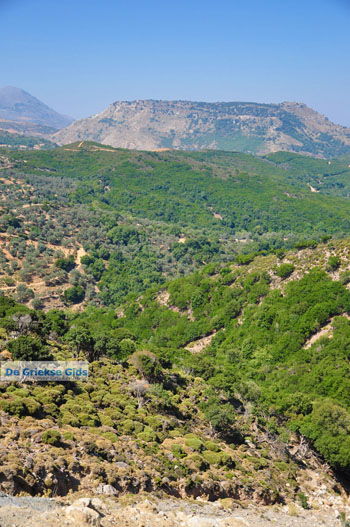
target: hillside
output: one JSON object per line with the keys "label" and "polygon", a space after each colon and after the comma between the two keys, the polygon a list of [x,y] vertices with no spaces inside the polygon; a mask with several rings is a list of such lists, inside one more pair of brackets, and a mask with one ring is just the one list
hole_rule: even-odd
{"label": "hillside", "polygon": [[143,150],[176,149],[185,150],[197,150],[210,149],[265,154],[278,151],[290,151],[328,158],[350,152],[350,129],[331,123],[327,118],[301,103],[261,104],[257,103],[231,102],[206,103],[202,102],[141,100],[132,102],[124,101],[117,101],[100,113],[78,121],[53,135],[53,141],[62,144],[78,141],[94,141],[116,147]]}
{"label": "hillside", "polygon": [[8,148],[16,150],[41,149],[54,148],[56,145],[50,141],[41,136],[34,136],[28,135],[12,132],[5,131],[0,129],[0,148]]}
{"label": "hillside", "polygon": [[[2,196],[0,225],[1,271],[0,282],[1,290],[15,295],[18,300],[47,308],[62,307],[66,301],[80,309],[87,303],[119,305],[128,294],[137,295],[153,284],[160,284],[169,278],[186,274],[208,263],[230,262],[238,252],[252,253],[302,245],[331,235],[344,236],[349,232],[349,166],[341,161],[324,161],[296,155],[293,162],[281,158],[263,159],[244,154],[207,151],[200,153],[174,152],[150,153],[116,149],[92,143],[82,143],[51,150],[22,152],[6,150],[0,151],[0,177]],[[309,185],[316,185],[315,178],[320,181],[320,192],[311,192]]]}
{"label": "hillside", "polygon": [[90,307],[80,314],[67,311],[35,312],[1,297],[1,357],[41,359],[51,357],[62,359],[73,356],[90,359],[91,375],[88,382],[1,385],[2,424],[0,443],[1,468],[0,489],[11,494],[27,493],[32,495],[65,496],[70,490],[91,495],[115,495],[149,493],[159,497],[203,498],[210,501],[223,500],[223,507],[241,503],[289,505],[291,515],[299,515],[303,509],[329,511],[335,508],[346,517],[346,490],[350,474],[349,399],[350,294],[349,290],[350,240],[340,240],[310,249],[257,257],[249,263],[207,266],[199,272],[150,290],[133,302],[126,303],[116,316],[115,310]]}
{"label": "hillside", "polygon": [[69,125],[74,119],[60,114],[55,111],[24,90],[10,86],[0,88],[0,129],[5,130],[12,133],[16,132],[28,135],[46,135],[54,132],[54,131]]}
{"label": "hillside", "polygon": [[[155,503],[149,518],[142,505],[136,505],[135,517],[163,527],[160,511],[169,498],[213,502],[224,510],[221,527],[261,525],[271,520],[287,527],[345,524],[350,512],[347,502],[350,477],[350,386],[349,382],[350,314],[349,166],[347,159],[322,160],[284,152],[262,157],[232,152],[139,152],[80,142],[49,150],[0,150],[0,185],[1,195],[0,238],[0,360],[85,359],[91,364],[88,382],[50,383],[0,383],[0,505],[5,494],[53,497],[67,501],[61,517],[72,511],[69,501],[81,496],[108,497],[151,496]],[[109,501],[106,516],[97,500],[95,513],[73,505],[74,521],[104,527],[120,519],[120,511]],[[213,508],[207,508],[203,518],[193,504],[183,505],[195,524],[212,522]],[[33,518],[28,501],[17,524]],[[12,512],[12,502],[0,511],[4,526]],[[244,521],[236,518],[235,506],[248,506]],[[46,520],[48,526],[57,513],[53,503]],[[269,507],[262,517],[251,505]],[[182,519],[168,511],[174,525]]]}

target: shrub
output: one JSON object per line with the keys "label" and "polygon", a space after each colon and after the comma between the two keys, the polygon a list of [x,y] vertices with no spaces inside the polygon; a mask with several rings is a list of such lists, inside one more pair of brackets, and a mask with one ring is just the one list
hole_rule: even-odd
{"label": "shrub", "polygon": [[344,271],[344,272],[340,274],[340,282],[344,285],[348,285],[346,284],[350,283],[350,271]]}
{"label": "shrub", "polygon": [[74,286],[69,288],[64,291],[64,301],[68,304],[76,304],[81,302],[84,300],[85,294],[83,287],[78,285],[79,286]]}
{"label": "shrub", "polygon": [[190,437],[186,438],[185,443],[191,450],[199,451],[202,449],[203,445],[202,441],[198,438],[194,436],[195,437]]}
{"label": "shrub", "polygon": [[211,465],[217,465],[221,464],[221,453],[205,450],[202,454],[204,459]]}
{"label": "shrub", "polygon": [[341,263],[341,261],[339,257],[335,256],[330,256],[327,262],[327,270],[330,271],[335,271],[340,267]]}
{"label": "shrub", "polygon": [[97,416],[85,413],[81,413],[77,416],[81,426],[85,426],[92,427],[99,425],[100,423]]}
{"label": "shrub", "polygon": [[215,452],[219,452],[220,450],[220,448],[218,444],[212,441],[206,441],[204,444],[205,449],[211,451]]}
{"label": "shrub", "polygon": [[288,263],[284,263],[279,266],[276,271],[277,276],[281,277],[283,279],[287,278],[293,273],[294,269],[295,269],[293,264]]}
{"label": "shrub", "polygon": [[250,253],[252,254],[241,254],[237,255],[235,259],[237,264],[240,265],[247,265],[253,261],[256,255],[255,253]]}
{"label": "shrub", "polygon": [[235,413],[233,407],[228,403],[224,403],[215,395],[208,398],[208,399],[205,403],[201,403],[200,406],[205,416],[210,423],[213,428],[220,432],[228,432],[228,429],[232,427],[235,421]]}
{"label": "shrub", "polygon": [[155,431],[150,427],[146,426],[143,432],[138,433],[137,435],[137,439],[147,442],[153,442],[157,440],[157,435]]}
{"label": "shrub", "polygon": [[134,342],[130,338],[126,338],[121,340],[119,344],[121,356],[125,357],[136,351],[136,346]]}
{"label": "shrub", "polygon": [[195,454],[191,454],[184,459],[185,464],[191,468],[193,468],[196,470],[203,471],[208,470],[209,466],[208,462],[204,460],[202,456],[196,453]]}
{"label": "shrub", "polygon": [[317,241],[313,240],[300,240],[295,244],[295,248],[299,250],[310,248],[316,248],[317,246]]}
{"label": "shrub", "polygon": [[72,256],[70,256],[66,258],[58,258],[55,263],[55,266],[60,269],[65,270],[63,271],[70,272],[75,266],[74,257]]}
{"label": "shrub", "polygon": [[57,446],[60,444],[61,438],[61,434],[56,430],[50,429],[52,430],[47,430],[41,434],[41,439],[43,443],[52,445]]}
{"label": "shrub", "polygon": [[72,413],[66,411],[61,414],[61,418],[60,420],[62,424],[66,424],[74,427],[78,427],[80,424],[78,417]]}
{"label": "shrub", "polygon": [[42,309],[44,306],[43,300],[37,297],[32,300],[32,305],[33,309],[38,310]]}
{"label": "shrub", "polygon": [[298,495],[298,498],[301,506],[305,509],[309,509],[308,499],[306,495],[303,493],[301,491]]}
{"label": "shrub", "polygon": [[126,420],[120,423],[121,432],[126,435],[131,435],[135,433],[141,433],[143,429],[143,426],[141,422],[130,420],[132,419],[126,419]]}
{"label": "shrub", "polygon": [[143,377],[150,381],[154,381],[158,379],[161,375],[162,371],[158,358],[153,353],[146,351],[141,351],[133,354],[130,359],[130,363],[136,368]]}
{"label": "shrub", "polygon": [[16,289],[15,294],[15,299],[19,302],[27,302],[32,299],[33,299],[35,295],[33,290],[28,288],[23,284],[19,284]]}
{"label": "shrub", "polygon": [[182,446],[178,444],[173,444],[171,448],[172,452],[175,457],[180,459],[181,458],[186,457],[186,453],[184,451]]}
{"label": "shrub", "polygon": [[67,441],[71,441],[74,440],[74,434],[71,432],[67,431],[62,434],[63,439]]}
{"label": "shrub", "polygon": [[105,432],[101,434],[105,439],[107,439],[113,443],[117,441],[118,440],[118,436],[115,433],[111,432]]}
{"label": "shrub", "polygon": [[28,414],[31,415],[35,415],[41,408],[41,404],[32,397],[27,397],[23,399],[23,402],[26,408]]}
{"label": "shrub", "polygon": [[14,398],[5,399],[1,399],[0,402],[0,409],[9,414],[18,416],[19,417],[25,415],[26,411],[25,405],[24,404],[22,398],[18,397],[12,397]]}

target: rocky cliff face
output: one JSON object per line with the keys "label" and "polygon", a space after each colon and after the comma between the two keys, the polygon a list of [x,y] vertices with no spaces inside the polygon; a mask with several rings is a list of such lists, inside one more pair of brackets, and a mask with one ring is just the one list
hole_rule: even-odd
{"label": "rocky cliff face", "polygon": [[303,104],[287,102],[279,104],[264,104],[237,102],[205,103],[201,102],[140,100],[129,102],[115,102],[102,112],[89,118],[77,121],[68,127],[54,134],[53,139],[62,145],[76,141],[91,140],[117,147],[146,150],[169,149],[199,150],[204,149],[216,149],[249,152],[261,154],[283,150],[299,152],[324,157],[329,157],[350,152],[350,129],[332,123],[325,117]]}

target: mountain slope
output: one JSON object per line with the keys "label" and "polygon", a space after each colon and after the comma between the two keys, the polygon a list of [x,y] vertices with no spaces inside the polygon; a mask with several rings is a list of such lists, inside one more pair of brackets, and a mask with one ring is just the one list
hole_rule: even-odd
{"label": "mountain slope", "polygon": [[[92,143],[79,143],[51,150],[22,152],[5,150],[0,151],[0,186],[3,198],[0,209],[0,289],[48,308],[60,306],[73,287],[79,286],[77,298],[84,297],[86,303],[120,304],[127,294],[139,294],[151,285],[182,274],[187,274],[209,262],[230,262],[237,252],[251,253],[293,246],[308,239],[320,239],[328,235],[347,235],[350,229],[349,214],[349,164],[323,161],[297,155],[282,165],[269,160],[242,153],[220,152],[139,152],[116,149]],[[311,191],[307,184],[317,185],[310,177],[315,173],[320,181],[327,181],[327,195]],[[340,181],[344,181],[341,195],[337,195]],[[60,260],[64,258],[73,258],[72,262]]]}
{"label": "mountain slope", "polygon": [[[207,266],[199,272],[149,290],[133,302],[125,303],[123,313],[117,316],[114,309],[90,307],[81,313],[51,311],[46,313],[32,311],[0,295],[0,358],[66,360],[73,356],[91,361],[88,382],[52,383],[3,383],[0,387],[0,490],[12,494],[64,496],[71,491],[116,495],[147,492],[165,496],[203,498],[211,502],[222,498],[261,504],[282,504],[297,500],[303,508],[343,507],[350,466],[349,367],[348,352],[350,344],[349,239],[301,251],[260,257],[246,265]],[[204,336],[212,338],[201,350],[192,346]]]}
{"label": "mountain slope", "polygon": [[[153,289],[137,299],[134,306],[126,305],[117,324],[135,334],[142,349],[149,349],[180,364],[188,371],[205,379],[210,385],[250,402],[264,424],[268,415],[275,422],[270,431],[284,435],[287,430],[302,434],[327,462],[350,479],[350,402],[349,365],[350,331],[349,254],[350,242],[348,238],[296,252],[258,257],[249,264],[231,264],[224,267],[209,265],[200,272],[168,283],[160,290]],[[93,319],[98,313],[82,315],[81,321],[87,320],[97,329]]]}
{"label": "mountain slope", "polygon": [[11,131],[12,130],[24,133],[48,133],[66,126],[72,122],[71,118],[60,114],[55,111],[24,90],[10,86],[0,88],[0,128]]}
{"label": "mountain slope", "polygon": [[292,151],[326,157],[330,157],[350,152],[350,129],[332,123],[325,117],[303,104],[298,103],[264,104],[239,102],[213,103],[182,101],[169,101],[142,100],[129,102],[125,101],[112,103],[105,111],[91,117],[77,121],[67,128],[56,133],[53,138],[56,143],[63,144],[84,140],[95,141],[117,147],[146,150],[155,150],[163,148],[192,150],[213,149],[249,152],[263,154],[283,150]]}

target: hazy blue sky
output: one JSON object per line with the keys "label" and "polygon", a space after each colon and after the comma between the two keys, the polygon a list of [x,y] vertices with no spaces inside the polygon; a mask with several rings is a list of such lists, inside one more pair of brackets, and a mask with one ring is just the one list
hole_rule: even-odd
{"label": "hazy blue sky", "polygon": [[161,99],[185,99],[209,101],[226,100],[239,100],[263,102],[302,101],[320,111],[336,122],[350,126],[350,0],[176,0],[172,2],[156,0],[0,0],[0,46],[1,52],[0,85],[13,85],[23,88],[59,111],[79,118],[99,111],[115,100],[152,98]]}

